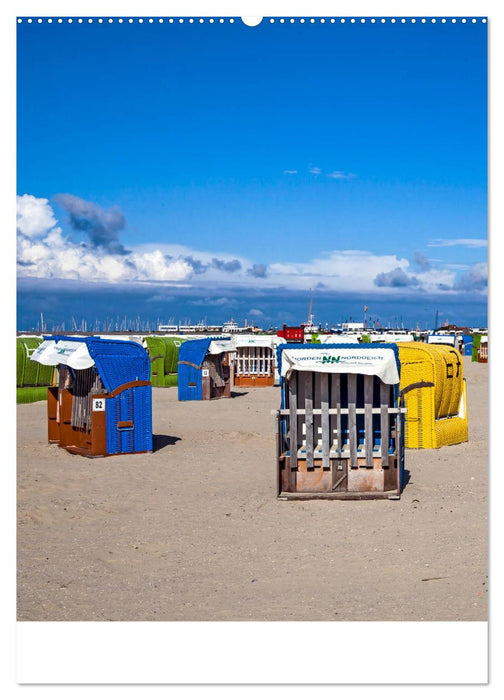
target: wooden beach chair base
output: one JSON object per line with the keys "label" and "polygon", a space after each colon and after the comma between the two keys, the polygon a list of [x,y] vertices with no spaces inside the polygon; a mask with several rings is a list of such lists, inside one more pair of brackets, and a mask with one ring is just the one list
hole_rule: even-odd
{"label": "wooden beach chair base", "polygon": [[263,376],[249,375],[251,376],[243,375],[235,375],[234,382],[234,386],[247,387],[257,387],[274,386],[274,376]]}
{"label": "wooden beach chair base", "polygon": [[331,459],[329,468],[322,468],[322,460],[313,459],[313,468],[308,468],[306,460],[297,459],[297,469],[291,467],[289,455],[281,455],[279,461],[279,471],[278,498],[283,500],[315,498],[357,500],[375,498],[399,499],[401,490],[396,457],[391,454],[388,466],[382,464],[382,458],[374,458],[372,466],[367,466],[365,458],[358,458],[356,467],[350,467],[350,459]]}

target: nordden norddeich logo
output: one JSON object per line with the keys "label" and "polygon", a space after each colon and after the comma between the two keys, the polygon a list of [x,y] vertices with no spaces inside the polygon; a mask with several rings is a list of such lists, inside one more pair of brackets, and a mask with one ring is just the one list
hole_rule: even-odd
{"label": "nordden norddeich logo", "polygon": [[329,363],[331,364],[340,362],[340,356],[334,357],[336,356],[329,356],[325,355],[323,356],[322,357],[322,364],[326,364]]}

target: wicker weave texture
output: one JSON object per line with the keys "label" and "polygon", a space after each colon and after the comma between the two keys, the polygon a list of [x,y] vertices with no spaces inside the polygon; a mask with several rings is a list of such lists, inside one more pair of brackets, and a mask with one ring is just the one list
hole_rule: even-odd
{"label": "wicker weave texture", "polygon": [[150,363],[147,351],[139,344],[129,341],[117,341],[94,338],[85,339],[90,354],[95,362],[105,388],[110,391],[126,383],[137,380],[146,381],[150,380]]}
{"label": "wicker weave texture", "polygon": [[34,351],[41,343],[43,339],[32,337],[23,337],[17,339],[17,387],[40,386],[49,386],[52,382],[54,368],[42,365],[37,362],[32,362],[30,359]]}
{"label": "wicker weave texture", "polygon": [[126,357],[120,353],[103,355],[95,360],[102,380],[107,389],[110,390],[132,381],[141,380],[148,381],[150,378],[150,365],[146,351],[144,357]]}
{"label": "wicker weave texture", "polygon": [[[136,386],[123,391],[113,398],[107,399],[106,429],[107,433],[107,454],[116,454],[151,451],[152,447],[152,393],[151,386]],[[131,428],[120,428],[119,423],[123,421],[131,421],[133,424]]]}
{"label": "wicker weave texture", "polygon": [[467,420],[460,417],[455,417],[453,418],[442,419],[435,422],[435,436],[436,446],[441,447],[441,446],[457,444],[468,441],[468,427]]}
{"label": "wicker weave texture", "polygon": [[152,386],[165,386],[165,370],[166,346],[162,339],[151,337],[147,337],[146,341],[151,367],[150,379]]}
{"label": "wicker weave texture", "polygon": [[171,379],[169,375],[176,374],[178,370],[177,366],[178,362],[179,347],[185,341],[181,339],[168,337],[146,337],[146,343],[151,365],[151,375],[150,377],[152,386],[165,386],[172,385]]}
{"label": "wicker weave texture", "polygon": [[401,366],[400,391],[418,383],[434,385],[424,386],[405,391],[404,404],[407,409],[405,424],[405,446],[409,448],[435,448],[467,441],[468,435],[466,400],[466,387],[463,376],[462,356],[453,347],[416,342],[398,343]]}

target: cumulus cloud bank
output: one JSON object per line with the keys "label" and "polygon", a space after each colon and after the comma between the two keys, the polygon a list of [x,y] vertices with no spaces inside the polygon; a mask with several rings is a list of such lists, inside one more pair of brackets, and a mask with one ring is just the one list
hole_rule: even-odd
{"label": "cumulus cloud bank", "polygon": [[146,281],[170,281],[175,282],[188,279],[194,268],[184,259],[173,259],[158,250],[139,252],[126,251],[118,239],[118,232],[125,226],[124,215],[117,209],[105,211],[93,204],[69,195],[64,197],[64,205],[71,214],[72,230],[86,233],[90,240],[75,242],[64,236],[48,200],[27,195],[17,196],[17,256],[20,275],[27,277],[117,282]]}
{"label": "cumulus cloud bank", "polygon": [[[329,251],[323,256],[303,263],[273,263],[268,266],[269,280],[281,279],[287,284],[292,284],[298,287],[302,284],[308,288],[314,288],[321,284],[326,288],[355,293],[376,289],[375,279],[378,273],[388,274],[397,268],[407,269],[409,264],[407,259],[399,258],[395,255],[377,255],[368,251],[352,250]],[[388,286],[392,288],[396,285],[379,285],[384,287]]]}
{"label": "cumulus cloud bank", "polygon": [[487,287],[487,265],[483,262],[462,270],[453,265],[435,266],[421,253],[416,252],[411,262],[394,254],[377,254],[361,250],[332,250],[300,262],[272,262],[268,264],[256,263],[246,257],[227,253],[199,251],[178,244],[160,243],[131,246],[132,250],[126,250],[118,236],[127,226],[124,215],[118,207],[105,209],[72,195],[59,195],[58,200],[69,215],[70,230],[65,236],[48,200],[25,194],[17,198],[17,235],[18,273],[20,277],[112,283],[161,283],[212,288],[212,293],[230,286],[261,289],[266,293],[273,289],[335,291],[347,294],[370,292],[379,295],[417,294],[421,292],[468,292],[485,294]]}
{"label": "cumulus cloud bank", "polygon": [[476,263],[469,268],[465,273],[463,273],[455,285],[456,289],[467,291],[479,291],[486,290],[488,285],[488,267],[487,263]]}

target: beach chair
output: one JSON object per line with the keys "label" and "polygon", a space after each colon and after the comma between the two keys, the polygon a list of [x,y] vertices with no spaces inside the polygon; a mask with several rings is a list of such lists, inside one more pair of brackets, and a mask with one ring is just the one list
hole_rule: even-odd
{"label": "beach chair", "polygon": [[180,346],[178,357],[178,401],[197,400],[206,400],[230,397],[233,384],[233,361],[234,351],[231,341],[223,339],[204,338],[195,340],[188,340]]}
{"label": "beach chair", "polygon": [[285,341],[277,336],[266,336],[237,335],[232,338],[235,350],[234,363],[234,386],[253,387],[272,386],[278,383],[278,374],[276,370],[276,347]]}
{"label": "beach chair", "polygon": [[396,344],[368,345],[346,343],[308,346],[289,344],[278,347],[278,364],[281,381],[281,409],[276,411],[277,429],[277,492],[279,498],[334,498],[344,499],[385,498],[398,499],[402,490],[404,466],[403,409],[399,404],[399,388],[400,366]]}
{"label": "beach chair", "polygon": [[136,342],[85,337],[47,336],[29,359],[42,365],[57,367],[58,373],[58,385],[48,388],[47,402],[48,422],[48,440],[76,454],[93,457],[152,451],[152,405],[149,358],[146,350]]}
{"label": "beach chair", "polygon": [[420,342],[398,343],[401,371],[400,392],[407,411],[405,422],[405,447],[411,448],[429,449],[466,442],[468,438],[467,403],[467,394],[466,383],[463,376],[463,360],[461,354],[453,347],[441,344],[428,344]]}

